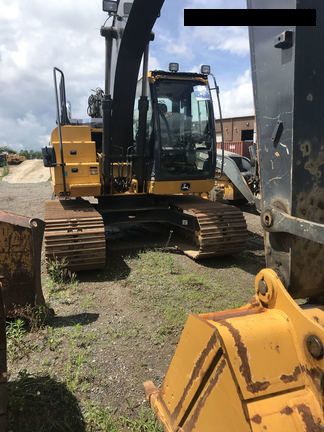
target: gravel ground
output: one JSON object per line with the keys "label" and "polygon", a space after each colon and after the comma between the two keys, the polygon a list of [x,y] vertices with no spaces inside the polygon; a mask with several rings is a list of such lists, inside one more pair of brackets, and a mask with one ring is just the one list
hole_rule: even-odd
{"label": "gravel ground", "polygon": [[[190,312],[198,313],[237,307],[247,302],[254,292],[254,277],[264,265],[262,233],[258,215],[245,212],[250,232],[246,250],[238,256],[197,263],[182,255],[162,252],[158,250],[143,252],[136,250],[128,251],[108,250],[108,264],[104,271],[81,273],[72,284],[64,285],[55,283],[47,276],[43,261],[43,287],[47,301],[57,314],[45,327],[37,332],[25,334],[15,352],[10,344],[8,365],[11,384],[19,396],[11,400],[12,413],[11,426],[13,431],[35,432],[39,429],[19,429],[19,424],[26,424],[27,411],[23,414],[15,405],[16,398],[21,405],[21,397],[28,405],[25,386],[21,385],[21,371],[26,370],[32,377],[33,383],[41,394],[49,394],[48,400],[37,399],[30,408],[32,416],[42,416],[38,420],[46,424],[42,430],[57,430],[46,426],[56,416],[51,395],[59,384],[64,390],[60,407],[65,406],[67,394],[77,412],[58,413],[66,423],[77,416],[83,416],[84,426],[70,426],[64,430],[94,432],[134,430],[139,431],[159,431],[155,428],[137,429],[133,426],[108,428],[102,424],[103,413],[108,407],[113,418],[138,418],[140,410],[145,406],[142,382],[152,378],[157,384],[161,383],[171,359],[185,319]],[[0,182],[0,209],[34,217],[43,217],[44,201],[51,198],[51,186],[49,182],[36,184],[11,184]],[[41,378],[45,376],[51,388],[43,391]],[[45,421],[44,406],[50,406],[52,411],[45,411],[49,419]],[[100,422],[94,413],[100,413]]]}
{"label": "gravel ground", "polygon": [[44,202],[51,198],[52,193],[51,182],[44,182],[36,184],[10,184],[2,181],[0,184],[0,210],[9,211],[25,216],[43,218],[44,216]]}

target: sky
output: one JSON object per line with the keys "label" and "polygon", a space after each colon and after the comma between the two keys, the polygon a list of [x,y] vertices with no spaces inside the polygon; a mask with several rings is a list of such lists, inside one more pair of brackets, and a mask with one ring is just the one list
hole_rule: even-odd
{"label": "sky", "polygon": [[[52,69],[55,65],[64,70],[66,76],[67,98],[71,102],[73,118],[86,118],[87,100],[92,88],[103,87],[104,75],[104,40],[98,33],[107,16],[102,10],[102,0],[27,0],[0,0],[0,146],[7,145],[17,150],[26,149],[38,150],[48,144],[50,133],[55,126],[55,105]],[[250,66],[249,45],[247,27],[183,27],[183,8],[245,8],[245,0],[166,0],[154,30],[156,37],[151,46],[150,69],[167,69],[170,61],[178,62],[182,71],[199,71],[201,64],[210,64],[221,91],[221,100],[224,117],[249,115],[254,113]]]}

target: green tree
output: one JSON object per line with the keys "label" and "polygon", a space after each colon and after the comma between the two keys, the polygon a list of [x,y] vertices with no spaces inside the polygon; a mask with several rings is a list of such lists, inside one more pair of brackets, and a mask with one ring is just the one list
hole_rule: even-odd
{"label": "green tree", "polygon": [[16,153],[13,149],[8,146],[0,146],[0,153],[6,152],[9,153]]}

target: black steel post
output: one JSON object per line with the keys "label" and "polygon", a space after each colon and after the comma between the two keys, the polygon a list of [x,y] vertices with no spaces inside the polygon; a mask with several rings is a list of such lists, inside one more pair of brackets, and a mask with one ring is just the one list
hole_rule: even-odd
{"label": "black steel post", "polygon": [[103,159],[102,170],[103,168],[104,188],[104,194],[109,194],[110,174],[110,168],[111,160],[110,162],[111,150],[111,122],[112,104],[111,89],[110,91],[111,83],[111,70],[112,48],[114,34],[114,30],[111,28],[101,27],[101,36],[105,37],[106,54],[105,69],[105,90],[104,97],[102,102],[103,120],[102,149]]}
{"label": "black steel post", "polygon": [[142,93],[138,103],[139,113],[139,128],[136,143],[136,165],[135,170],[139,188],[139,192],[143,192],[144,183],[145,177],[145,149],[146,145],[147,123],[147,114],[149,105],[148,100],[147,92],[148,86],[148,71],[149,49],[149,43],[144,51],[143,62],[142,92]]}

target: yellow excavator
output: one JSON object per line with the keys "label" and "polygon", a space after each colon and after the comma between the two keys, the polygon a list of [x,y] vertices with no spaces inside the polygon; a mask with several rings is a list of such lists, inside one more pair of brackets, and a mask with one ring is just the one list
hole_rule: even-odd
{"label": "yellow excavator", "polygon": [[[210,71],[208,66],[202,67],[201,73],[182,73],[177,63],[171,63],[168,71],[148,71],[149,45],[154,38],[152,29],[165,0],[144,1],[104,0],[103,5],[113,24],[102,27],[101,32],[106,44],[106,61],[105,90],[98,89],[89,99],[88,112],[90,119],[85,122],[71,118],[66,98],[64,73],[55,67],[54,74],[57,105],[57,126],[51,134],[51,146],[43,149],[44,165],[50,167],[56,199],[45,203],[45,250],[47,259],[65,259],[70,270],[75,271],[104,267],[106,258],[106,241],[115,230],[133,224],[159,224],[170,227],[179,249],[192,258],[199,259],[237,253],[242,250],[247,238],[246,222],[241,211],[232,206],[211,202],[203,198],[213,188],[216,162],[215,124],[213,106],[208,78]],[[143,64],[141,78],[138,82],[141,60]]]}
{"label": "yellow excavator", "polygon": [[191,315],[188,319],[163,383],[159,390],[151,381],[145,384],[146,393],[155,412],[168,432],[319,432],[324,430],[323,401],[324,379],[324,313],[323,300],[324,278],[324,110],[324,53],[319,44],[324,38],[324,4],[322,0],[248,0],[248,7],[254,9],[260,8],[317,9],[317,26],[250,27],[251,58],[257,123],[261,185],[261,220],[265,233],[266,268],[256,276],[255,285],[256,294],[250,303],[238,309],[199,315]]}

